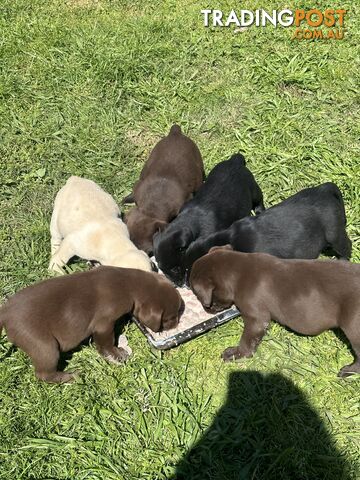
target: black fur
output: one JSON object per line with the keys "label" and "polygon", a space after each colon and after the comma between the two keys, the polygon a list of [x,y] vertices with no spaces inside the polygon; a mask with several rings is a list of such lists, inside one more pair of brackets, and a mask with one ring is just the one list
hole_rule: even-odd
{"label": "black fur", "polygon": [[316,187],[304,189],[280,203],[268,209],[256,217],[248,217],[235,222],[230,228],[198,240],[190,245],[186,253],[186,265],[189,272],[195,260],[206,254],[211,247],[230,244],[234,250],[251,253],[256,252],[268,253],[281,258],[315,259],[322,253],[332,254],[342,259],[349,259],[351,255],[351,242],[345,231],[346,221],[343,199],[339,188],[334,184],[329,182]]}
{"label": "black fur", "polygon": [[133,193],[131,193],[124,198],[123,199],[121,203],[122,205],[135,203],[135,199]]}
{"label": "black fur", "polygon": [[200,237],[207,236],[217,231],[229,227],[233,222],[250,214],[253,209],[256,214],[264,210],[262,193],[252,174],[245,165],[245,158],[240,154],[236,154],[226,161],[221,162],[213,168],[204,184],[192,199],[185,204],[176,218],[162,232],[155,234],[153,238],[154,252],[160,268],[171,280],[180,285],[184,284],[185,274],[184,254],[191,243]]}

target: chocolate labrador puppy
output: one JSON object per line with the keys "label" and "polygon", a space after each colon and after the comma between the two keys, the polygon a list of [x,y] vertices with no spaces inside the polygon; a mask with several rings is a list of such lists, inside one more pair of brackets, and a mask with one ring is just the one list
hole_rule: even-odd
{"label": "chocolate labrador puppy", "polygon": [[38,378],[51,383],[61,383],[70,381],[75,377],[72,373],[58,371],[59,353],[73,349],[91,335],[98,350],[109,361],[125,361],[128,355],[124,349],[114,346],[114,326],[117,319],[130,312],[146,326],[155,331],[165,330],[175,327],[178,322],[179,312],[182,302],[180,295],[170,283],[157,274],[133,269],[103,266],[89,271],[43,281],[20,291],[10,298],[0,310],[0,327],[5,327],[9,341],[21,348],[31,359],[35,368],[35,373]]}
{"label": "chocolate labrador puppy", "polygon": [[326,330],[338,327],[344,332],[351,344],[355,354],[355,361],[350,365],[343,367],[338,374],[343,377],[360,372],[360,265],[342,261],[304,260],[285,260],[266,254],[249,254],[230,251],[231,247],[213,247],[209,253],[194,263],[190,278],[191,287],[205,309],[211,312],[218,312],[235,304],[244,319],[244,330],[238,346],[226,348],[221,357],[226,361],[252,356],[265,333],[271,319],[303,335],[317,335]]}
{"label": "chocolate labrador puppy", "polygon": [[172,125],[168,136],[159,141],[152,151],[141,173],[140,178],[133,187],[133,193],[124,199],[123,203],[135,202],[136,206],[125,216],[131,239],[137,247],[143,250],[150,255],[153,249],[152,244],[152,239],[155,232],[164,228],[178,213],[183,204],[192,197],[193,193],[197,191],[203,183],[204,175],[204,169],[200,151],[194,142],[188,137],[182,134],[181,129],[178,125]]}
{"label": "chocolate labrador puppy", "polygon": [[251,172],[245,165],[245,158],[240,154],[235,154],[228,160],[221,162],[213,168],[205,182],[193,199],[186,203],[174,221],[162,232],[154,235],[154,253],[160,269],[174,282],[178,285],[184,284],[186,270],[185,253],[191,243],[200,237],[205,237],[217,231],[229,227],[233,222],[250,214],[253,209],[256,214],[264,210],[262,193]]}
{"label": "chocolate labrador puppy", "polygon": [[316,258],[322,253],[334,255],[342,259],[349,259],[351,255],[351,242],[346,233],[346,218],[343,200],[340,190],[335,184],[329,182],[315,187],[305,189],[254,217],[248,217],[235,222],[227,229],[198,240],[191,244],[186,253],[186,265],[189,272],[195,260],[206,254],[211,247],[230,244],[234,250],[250,253],[258,252],[267,253],[282,258],[290,258],[309,259]]}

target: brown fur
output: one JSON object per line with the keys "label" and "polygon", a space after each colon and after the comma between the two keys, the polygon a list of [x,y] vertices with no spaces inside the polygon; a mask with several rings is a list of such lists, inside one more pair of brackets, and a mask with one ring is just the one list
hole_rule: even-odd
{"label": "brown fur", "polygon": [[176,327],[182,302],[179,294],[170,283],[157,274],[138,270],[104,266],[89,271],[43,281],[20,291],[10,298],[0,310],[0,327],[4,326],[9,340],[27,353],[32,360],[37,377],[48,382],[59,383],[70,381],[73,377],[71,373],[58,371],[58,365],[60,352],[72,350],[91,335],[98,350],[109,361],[125,361],[128,355],[125,349],[114,347],[114,326],[117,319],[131,312],[145,325],[156,332]]}
{"label": "brown fur", "polygon": [[137,204],[125,217],[131,239],[137,247],[151,254],[152,250],[152,238],[155,232],[163,229],[172,219],[176,217],[184,203],[191,198],[192,194],[198,190],[202,184],[204,177],[204,169],[200,151],[192,140],[183,134],[178,125],[172,125],[168,136],[159,141],[152,151],[141,173],[140,178],[133,187],[133,193],[124,199],[123,202],[133,201]]}
{"label": "brown fur", "polygon": [[338,327],[343,331],[350,342],[355,354],[355,360],[353,364],[343,367],[338,376],[347,376],[353,373],[360,373],[360,265],[342,261],[304,260],[283,260],[267,254],[257,253],[248,254],[230,251],[229,248],[215,247],[206,255],[194,263],[189,284],[207,311],[216,312],[235,304],[241,313],[244,323],[244,330],[238,346],[228,348],[221,354],[225,361],[252,356],[265,333],[271,319],[301,334],[308,335],[317,335],[326,330]]}

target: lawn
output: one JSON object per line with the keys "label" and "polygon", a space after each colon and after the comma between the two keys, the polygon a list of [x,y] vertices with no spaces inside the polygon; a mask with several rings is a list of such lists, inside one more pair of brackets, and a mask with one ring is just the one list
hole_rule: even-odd
{"label": "lawn", "polygon": [[[198,0],[109,1],[103,0],[2,0],[0,10],[0,301],[23,287],[50,276],[47,270],[50,248],[49,223],[55,194],[72,173],[93,179],[120,201],[130,190],[155,142],[176,122],[199,144],[207,171],[233,153],[242,151],[264,193],[266,207],[274,204],[305,187],[328,181],[336,182],[343,193],[353,247],[352,261],[360,261],[360,185],[359,28],[355,20],[360,14],[360,7],[347,0],[338,7],[349,9],[343,41],[292,41],[292,28],[204,29],[200,10],[210,6]],[[36,381],[29,359],[20,351],[12,351],[5,335],[0,338],[0,479],[115,480],[175,479],[258,480],[354,480],[360,477],[360,451],[359,376],[341,380],[336,375],[341,366],[352,361],[352,355],[342,336],[331,331],[314,338],[298,336],[273,323],[254,358],[235,364],[223,364],[219,357],[224,348],[237,342],[242,328],[241,317],[181,347],[162,354],[152,351],[135,325],[127,324],[124,329],[134,354],[124,367],[107,364],[90,343],[72,355],[68,368],[80,370],[80,379],[72,385],[49,385]],[[280,8],[275,2],[219,2],[211,8]],[[293,1],[292,7],[313,7],[314,3]],[[330,3],[319,1],[316,6],[322,10]],[[72,269],[85,269],[87,264],[77,263]]]}

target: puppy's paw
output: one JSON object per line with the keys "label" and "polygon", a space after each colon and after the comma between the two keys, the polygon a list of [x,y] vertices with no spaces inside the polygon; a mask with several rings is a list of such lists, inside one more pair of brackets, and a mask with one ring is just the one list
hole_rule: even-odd
{"label": "puppy's paw", "polygon": [[49,383],[67,384],[72,382],[79,378],[76,372],[63,372],[57,371],[55,372],[36,372],[36,374],[37,378],[46,382]]}
{"label": "puppy's paw", "polygon": [[65,273],[65,272],[58,264],[53,261],[50,261],[48,268],[49,272],[56,274],[64,275]]}
{"label": "puppy's paw", "polygon": [[130,354],[124,348],[120,347],[114,347],[110,350],[112,351],[107,351],[104,355],[105,359],[111,363],[117,363],[115,364],[123,363],[129,358]]}
{"label": "puppy's paw", "polygon": [[345,366],[339,371],[338,376],[338,377],[345,378],[350,376],[354,374],[359,374],[360,372],[360,364],[352,364],[350,365]]}
{"label": "puppy's paw", "polygon": [[241,352],[238,346],[234,347],[229,347],[226,349],[224,351],[221,356],[222,359],[226,362],[233,361],[241,358],[244,356]]}
{"label": "puppy's paw", "polygon": [[66,383],[64,384],[72,383],[75,381],[79,380],[80,377],[78,372],[76,371],[72,371],[74,372],[63,372],[63,377],[62,375],[61,383]]}

